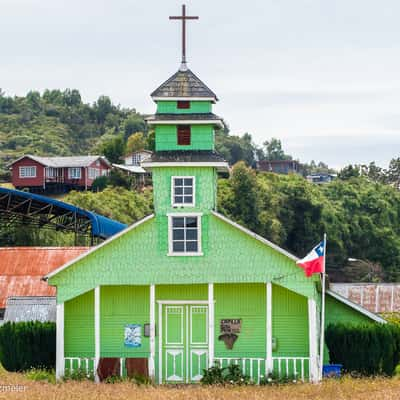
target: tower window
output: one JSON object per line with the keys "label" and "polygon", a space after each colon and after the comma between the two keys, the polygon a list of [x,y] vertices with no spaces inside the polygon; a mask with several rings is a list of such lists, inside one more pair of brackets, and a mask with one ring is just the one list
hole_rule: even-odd
{"label": "tower window", "polygon": [[191,129],[190,125],[179,125],[177,129],[177,144],[180,145],[190,145],[191,143]]}
{"label": "tower window", "polygon": [[201,250],[201,214],[190,214],[188,215],[174,214],[169,216],[169,255],[202,255]]}
{"label": "tower window", "polygon": [[177,101],[177,108],[180,109],[189,109],[190,107],[190,101]]}
{"label": "tower window", "polygon": [[193,176],[188,177],[184,176],[172,176],[172,206],[176,207],[183,206],[195,206],[195,177]]}

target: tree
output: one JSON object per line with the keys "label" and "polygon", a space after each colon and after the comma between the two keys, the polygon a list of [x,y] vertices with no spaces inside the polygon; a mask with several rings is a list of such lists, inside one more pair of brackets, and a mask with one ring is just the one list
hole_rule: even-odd
{"label": "tree", "polygon": [[351,282],[383,282],[385,278],[385,274],[381,264],[376,262],[372,262],[368,260],[350,259],[347,265],[343,268],[342,273],[342,281]]}
{"label": "tree", "polygon": [[246,133],[241,137],[229,135],[223,131],[221,130],[216,132],[216,140],[215,144],[216,150],[219,153],[227,160],[229,164],[233,165],[239,161],[245,161],[246,164],[250,166],[254,166],[255,162],[255,147],[252,142],[252,138],[250,134]]}
{"label": "tree", "polygon": [[126,146],[126,154],[130,154],[136,151],[138,151],[143,150],[146,146],[146,138],[145,138],[143,133],[141,132],[137,132],[129,136]]}
{"label": "tree", "polygon": [[112,163],[119,163],[125,151],[125,144],[122,135],[117,135],[110,138],[104,142],[101,146],[101,151],[108,160]]}
{"label": "tree", "polygon": [[254,171],[247,167],[243,160],[233,166],[231,180],[232,188],[235,200],[233,211],[236,218],[240,223],[248,227],[249,229],[256,230],[258,226],[258,210],[256,188],[256,175]]}
{"label": "tree", "polygon": [[387,174],[387,178],[388,182],[398,189],[400,189],[400,156],[399,158],[391,160]]}
{"label": "tree", "polygon": [[350,164],[342,169],[339,173],[338,176],[339,179],[344,180],[348,180],[352,178],[360,177],[361,173],[360,172],[360,167],[357,165],[352,165]]}
{"label": "tree", "polygon": [[144,132],[146,127],[143,118],[138,114],[134,113],[134,114],[129,115],[127,119],[124,121],[122,129],[123,129],[124,133],[124,138],[126,139],[136,132]]}
{"label": "tree", "polygon": [[97,119],[99,123],[104,123],[108,114],[112,112],[113,112],[114,108],[110,99],[108,96],[100,96],[96,103],[95,102],[94,107],[96,114]]}
{"label": "tree", "polygon": [[264,147],[264,152],[266,159],[270,161],[277,160],[290,160],[293,158],[289,155],[285,154],[280,140],[276,138],[271,138],[271,140],[270,141],[266,141],[263,143]]}

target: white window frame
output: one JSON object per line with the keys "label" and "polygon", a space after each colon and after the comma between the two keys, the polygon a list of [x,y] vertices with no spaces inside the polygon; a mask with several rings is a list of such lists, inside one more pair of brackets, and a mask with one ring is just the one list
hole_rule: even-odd
{"label": "white window frame", "polygon": [[94,180],[99,177],[101,176],[100,170],[99,168],[89,167],[88,170],[88,178],[92,180]]}
{"label": "white window frame", "polygon": [[[172,207],[195,207],[196,183],[195,176],[171,176],[171,203]],[[192,203],[175,203],[174,199],[175,197],[175,179],[192,179],[193,184],[192,185]]]}
{"label": "white window frame", "polygon": [[[167,213],[168,221],[168,256],[203,256],[202,247],[202,226],[201,222],[203,213]],[[197,238],[198,248],[197,252],[173,252],[173,230],[172,221],[174,217],[197,217]]]}
{"label": "white window frame", "polygon": [[57,168],[51,167],[46,167],[46,178],[56,178],[57,176]]}
{"label": "white window frame", "polygon": [[[81,179],[82,177],[81,167],[69,167],[68,170],[68,178],[71,179]],[[78,170],[79,172],[79,176],[72,173],[72,171],[76,171]]]}
{"label": "white window frame", "polygon": [[132,163],[132,165],[135,165],[140,166],[141,161],[142,161],[141,153],[134,153],[134,155],[133,153],[131,157]]}
{"label": "white window frame", "polygon": [[[37,167],[35,166],[20,166],[19,169],[19,178],[36,178],[37,176]],[[30,171],[29,172],[29,173],[26,172]]]}

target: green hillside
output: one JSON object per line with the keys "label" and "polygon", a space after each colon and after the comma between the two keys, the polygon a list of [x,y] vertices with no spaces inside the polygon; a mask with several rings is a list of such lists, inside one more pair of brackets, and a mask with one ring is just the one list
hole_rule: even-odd
{"label": "green hillside", "polygon": [[35,154],[43,156],[58,156],[91,154],[104,152],[104,146],[118,139],[124,143],[133,132],[144,131],[144,118],[134,109],[123,108],[113,104],[108,96],[102,96],[93,104],[83,104],[79,91],[68,89],[64,91],[56,90],[47,90],[42,94],[33,91],[28,93],[25,97],[7,97],[0,89],[0,180],[7,177],[6,164],[24,154]]}

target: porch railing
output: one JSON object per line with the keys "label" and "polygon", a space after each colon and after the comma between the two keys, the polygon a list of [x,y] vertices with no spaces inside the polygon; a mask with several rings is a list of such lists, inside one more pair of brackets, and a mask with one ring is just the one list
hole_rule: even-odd
{"label": "porch railing", "polygon": [[65,367],[64,373],[69,373],[71,374],[77,371],[83,371],[88,375],[95,372],[95,358],[91,357],[84,358],[78,357],[65,357],[64,360],[64,369]]}
{"label": "porch railing", "polygon": [[[273,357],[273,368],[272,375],[276,376],[280,379],[299,379],[303,382],[309,375],[309,357]],[[243,358],[221,357],[215,357],[214,360],[222,367],[226,367],[232,364],[240,365],[243,374],[249,376],[252,381],[258,384],[260,383],[260,379],[266,375],[266,358]]]}
{"label": "porch railing", "polygon": [[[288,357],[280,356],[271,358],[273,367],[272,375],[282,379],[294,379],[304,381],[309,378],[309,357]],[[266,376],[266,358],[245,358],[223,357],[215,357],[214,361],[218,363],[221,367],[226,367],[233,364],[239,365],[243,374],[249,376],[252,381],[259,384],[261,379]],[[65,357],[64,360],[65,372],[70,374],[76,371],[84,371],[87,375],[91,374],[95,374],[96,368],[95,358]],[[120,358],[120,376],[126,375],[125,367],[125,358]]]}
{"label": "porch railing", "polygon": [[[83,371],[88,375],[92,374],[94,375],[96,371],[96,362],[94,357],[89,358],[71,357],[64,357],[64,364],[65,372],[69,372],[70,374],[77,371]],[[119,373],[122,378],[126,374],[124,366],[125,366],[125,358],[120,358],[120,369]]]}

